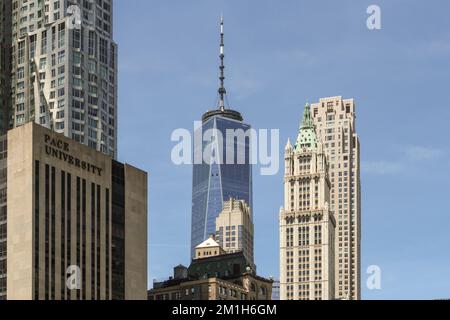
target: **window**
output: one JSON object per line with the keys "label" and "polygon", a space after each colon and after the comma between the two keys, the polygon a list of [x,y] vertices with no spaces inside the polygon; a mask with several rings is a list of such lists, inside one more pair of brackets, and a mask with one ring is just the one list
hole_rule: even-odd
{"label": "window", "polygon": [[74,64],[80,64],[81,62],[81,53],[79,52],[74,52],[73,55],[73,60]]}
{"label": "window", "polygon": [[23,124],[25,120],[25,116],[22,114],[18,115],[16,117],[16,124],[18,125]]}
{"label": "window", "polygon": [[[65,45],[65,25],[66,24],[62,23],[58,26],[58,47],[61,48]],[[58,18],[54,20],[58,20],[59,18],[59,12],[54,14],[58,16]]]}
{"label": "window", "polygon": [[39,69],[41,70],[46,68],[46,62],[47,62],[46,58],[41,58],[40,61],[39,65]]}
{"label": "window", "polygon": [[18,93],[17,96],[17,102],[20,103],[24,102],[25,98],[25,97],[24,93]]}
{"label": "window", "polygon": [[25,74],[24,73],[24,67],[20,67],[19,69],[18,67],[17,74],[17,78],[20,79],[24,79]]}
{"label": "window", "polygon": [[64,51],[60,51],[58,54],[58,64],[64,63],[65,61],[65,51],[63,50]]}
{"label": "window", "polygon": [[23,41],[18,43],[18,64],[23,64],[25,60],[25,42]]}

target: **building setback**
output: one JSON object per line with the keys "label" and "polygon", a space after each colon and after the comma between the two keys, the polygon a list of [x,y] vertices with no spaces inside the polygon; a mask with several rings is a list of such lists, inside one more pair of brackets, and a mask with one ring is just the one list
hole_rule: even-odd
{"label": "building setback", "polygon": [[330,208],[333,212],[337,222],[335,237],[335,246],[336,250],[335,259],[336,299],[361,300],[361,196],[360,173],[360,141],[356,131],[356,107],[354,99],[343,99],[338,95],[337,97],[321,98],[319,102],[311,105],[312,114],[319,138],[323,143],[328,156],[330,180],[331,181]]}
{"label": "building setback", "polygon": [[[32,122],[9,131],[6,138],[8,155],[6,163],[7,177],[7,273],[6,290],[8,300],[72,300],[147,299],[147,173],[128,165],[120,163],[107,156]],[[6,144],[0,143],[1,150],[6,150]]]}
{"label": "building setback", "polygon": [[282,300],[330,300],[335,298],[334,267],[334,235],[336,223],[332,212],[329,207],[330,195],[330,184],[327,159],[323,145],[317,138],[312,118],[309,104],[307,104],[304,113],[297,140],[293,147],[289,140],[285,149],[284,206],[280,211],[280,292]]}

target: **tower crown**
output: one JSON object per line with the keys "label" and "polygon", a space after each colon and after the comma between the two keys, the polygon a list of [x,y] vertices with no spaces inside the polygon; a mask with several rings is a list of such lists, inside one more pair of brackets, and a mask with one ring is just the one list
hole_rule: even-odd
{"label": "tower crown", "polygon": [[315,130],[315,126],[312,117],[309,103],[307,103],[304,112],[297,139],[295,147],[295,151],[300,151],[306,149],[312,151],[316,150],[318,145],[318,141]]}
{"label": "tower crown", "polygon": [[220,49],[219,56],[220,60],[219,73],[219,82],[218,95],[219,97],[217,107],[216,109],[208,111],[204,114],[202,118],[202,122],[205,122],[212,118],[212,117],[219,116],[238,121],[243,121],[242,115],[238,112],[234,110],[225,107],[226,101],[228,105],[227,95],[227,91],[225,87],[225,65],[224,61],[225,57],[224,40],[224,20],[222,15],[220,22]]}

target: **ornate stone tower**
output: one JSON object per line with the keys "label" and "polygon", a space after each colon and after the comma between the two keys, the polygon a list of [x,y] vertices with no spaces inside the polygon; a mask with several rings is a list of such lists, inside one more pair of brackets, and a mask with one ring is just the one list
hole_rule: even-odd
{"label": "ornate stone tower", "polygon": [[334,299],[334,235],[336,223],[333,215],[329,207],[331,183],[329,179],[327,158],[322,144],[317,138],[309,104],[307,104],[304,113],[297,140],[293,147],[289,140],[285,149],[285,169],[284,184],[285,204],[280,211],[280,288],[282,300],[323,300]]}

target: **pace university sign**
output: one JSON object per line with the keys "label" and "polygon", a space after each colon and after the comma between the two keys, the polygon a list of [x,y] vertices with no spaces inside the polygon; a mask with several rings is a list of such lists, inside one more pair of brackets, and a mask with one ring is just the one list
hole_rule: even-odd
{"label": "pace university sign", "polygon": [[53,138],[49,135],[46,134],[44,139],[45,145],[45,150],[46,154],[52,157],[56,158],[80,169],[91,173],[96,175],[101,176],[103,169],[95,165],[80,159],[70,154],[70,148],[69,143],[65,142],[61,139]]}

